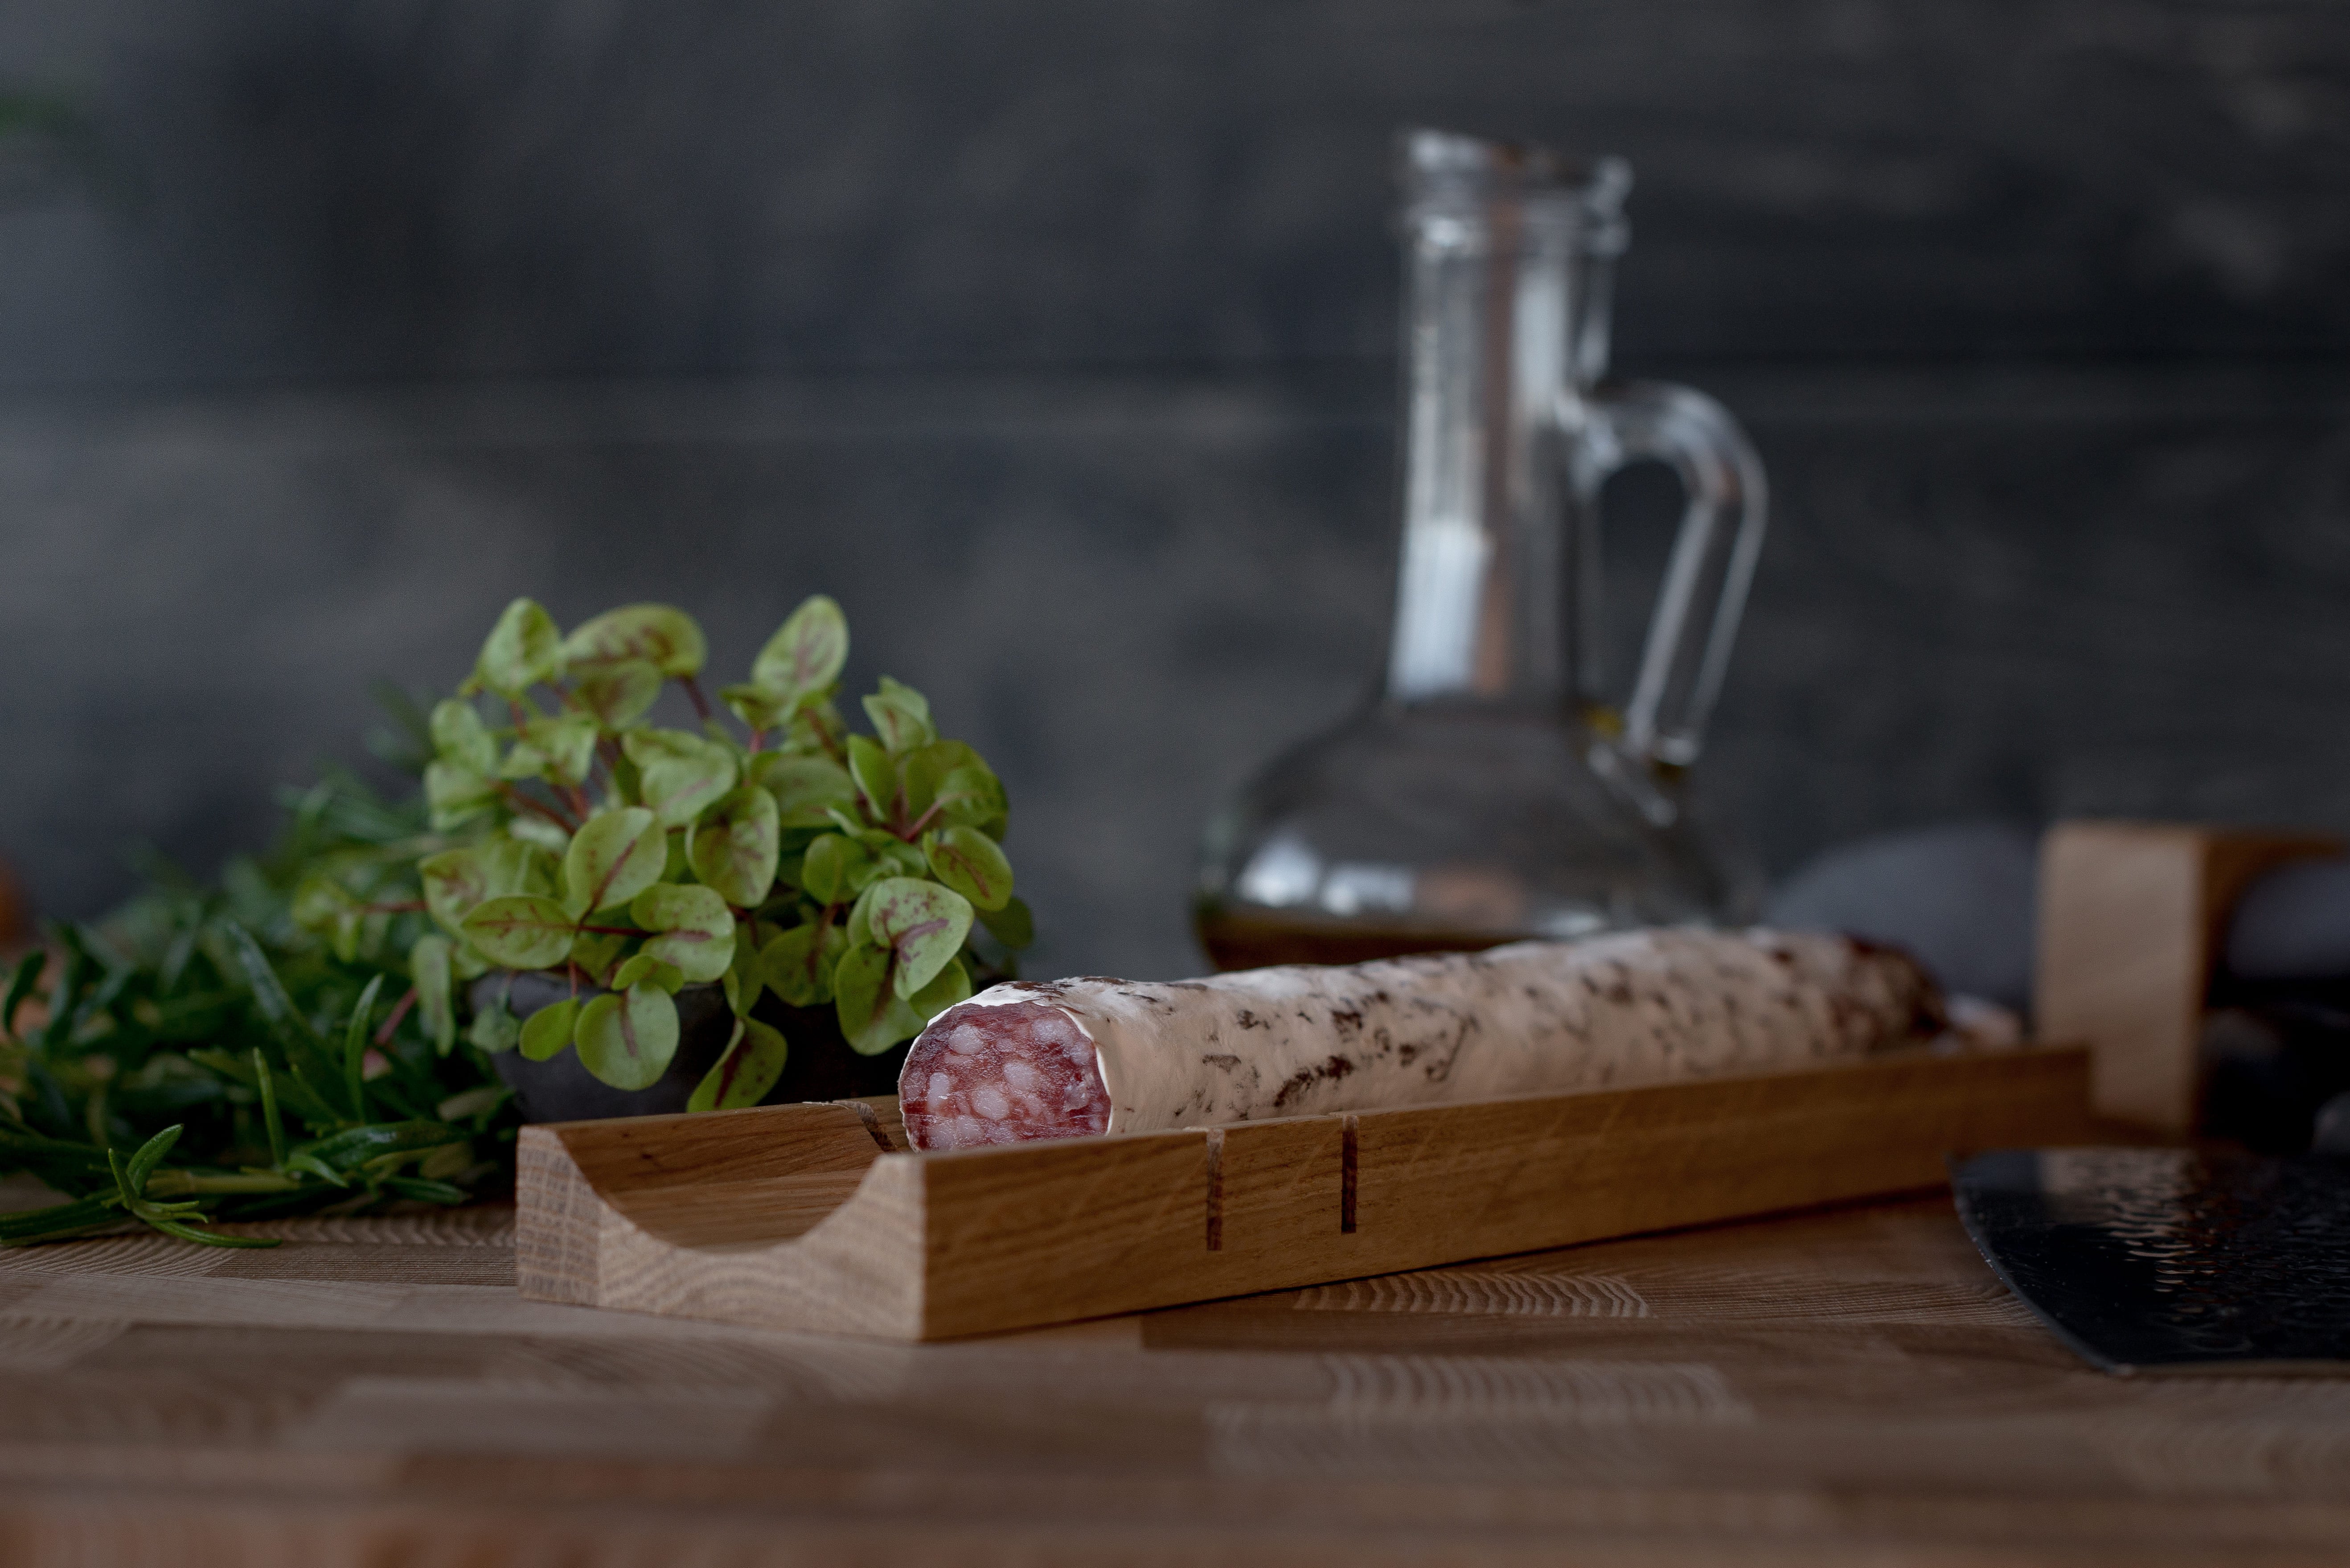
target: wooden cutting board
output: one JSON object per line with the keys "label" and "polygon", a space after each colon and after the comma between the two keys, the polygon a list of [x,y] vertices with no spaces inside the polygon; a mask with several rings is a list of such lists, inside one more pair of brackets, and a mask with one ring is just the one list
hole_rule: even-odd
{"label": "wooden cutting board", "polygon": [[1922,1048],[1846,1064],[1760,1076],[937,1153],[910,1153],[892,1100],[837,1102],[525,1128],[520,1148],[517,1280],[535,1299],[912,1342],[994,1332],[1408,1270],[1939,1185],[1949,1152],[2079,1140],[2087,1136],[2088,1053],[2063,1047],[1942,1055]]}

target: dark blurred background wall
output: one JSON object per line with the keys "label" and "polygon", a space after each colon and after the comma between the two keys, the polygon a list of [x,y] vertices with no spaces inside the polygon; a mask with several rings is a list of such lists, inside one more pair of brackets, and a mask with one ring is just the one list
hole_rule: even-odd
{"label": "dark blurred background wall", "polygon": [[[2350,12],[2332,4],[2162,4],[2148,0],[1591,0],[712,3],[631,0],[22,0],[0,9],[0,88],[34,103],[0,151],[0,847],[48,912],[90,913],[129,886],[123,846],[148,840],[202,870],[270,831],[270,786],[359,752],[369,679],[450,683],[505,599],[528,591],[567,621],[628,598],[670,598],[703,615],[722,669],[740,666],[791,603],[825,588],[851,612],[855,680],[909,679],[1006,774],[1045,970],[1171,973],[1194,967],[1183,914],[1193,833],[1213,798],[1270,750],[1345,710],[1379,663],[1391,565],[1394,265],[1386,221],[1388,138],[1407,120],[1530,136],[1629,156],[1640,179],[1618,313],[1618,369],[1705,386],[1748,421],[1775,482],[1774,529],[1704,776],[1715,809],[1777,873],[1835,839],[1939,818],[2099,812],[2350,822]],[[1669,488],[1621,481],[1627,575],[1670,517]]]}

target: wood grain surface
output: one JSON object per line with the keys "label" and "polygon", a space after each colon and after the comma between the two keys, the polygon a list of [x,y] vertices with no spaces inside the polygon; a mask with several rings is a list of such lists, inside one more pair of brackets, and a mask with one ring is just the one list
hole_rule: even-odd
{"label": "wood grain surface", "polygon": [[535,1299],[913,1342],[996,1332],[1436,1265],[1938,1185],[1949,1152],[2085,1141],[2089,1060],[2081,1048],[1942,1054],[1923,1048],[1804,1071],[927,1154],[907,1154],[894,1101],[836,1102],[525,1128],[519,1150],[519,1285]]}
{"label": "wood grain surface", "polygon": [[224,1252],[134,1236],[0,1252],[0,1563],[319,1568],[362,1564],[1073,1564],[2289,1563],[2350,1558],[2350,1382],[2250,1378],[2112,1379],[2085,1368],[2030,1320],[1972,1253],[1944,1198],[1837,1210],[1269,1294],[989,1340],[901,1346],[523,1301],[514,1288],[510,1212],[276,1224],[279,1250]]}

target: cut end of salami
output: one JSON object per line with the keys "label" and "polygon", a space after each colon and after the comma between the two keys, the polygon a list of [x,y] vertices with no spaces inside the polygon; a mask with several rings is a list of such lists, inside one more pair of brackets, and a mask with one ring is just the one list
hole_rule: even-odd
{"label": "cut end of salami", "polygon": [[901,1109],[910,1140],[917,1149],[940,1150],[1103,1134],[1109,1127],[1110,1105],[1091,1038],[1063,1008],[1029,1002],[982,1006],[967,1002],[951,1009],[931,1023],[910,1050],[900,1077]]}

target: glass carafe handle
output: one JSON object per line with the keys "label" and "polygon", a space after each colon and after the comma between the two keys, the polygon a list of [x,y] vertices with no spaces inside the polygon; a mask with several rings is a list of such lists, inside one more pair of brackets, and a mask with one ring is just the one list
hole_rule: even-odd
{"label": "glass carafe handle", "polygon": [[1626,746],[1647,760],[1679,767],[1692,763],[1701,747],[1703,729],[1721,685],[1766,524],[1767,492],[1761,462],[1734,419],[1718,402],[1690,389],[1663,383],[1603,384],[1580,396],[1582,419],[1574,422],[1575,484],[1589,508],[1607,474],[1636,461],[1660,461],[1677,472],[1688,499],[1624,717]]}

